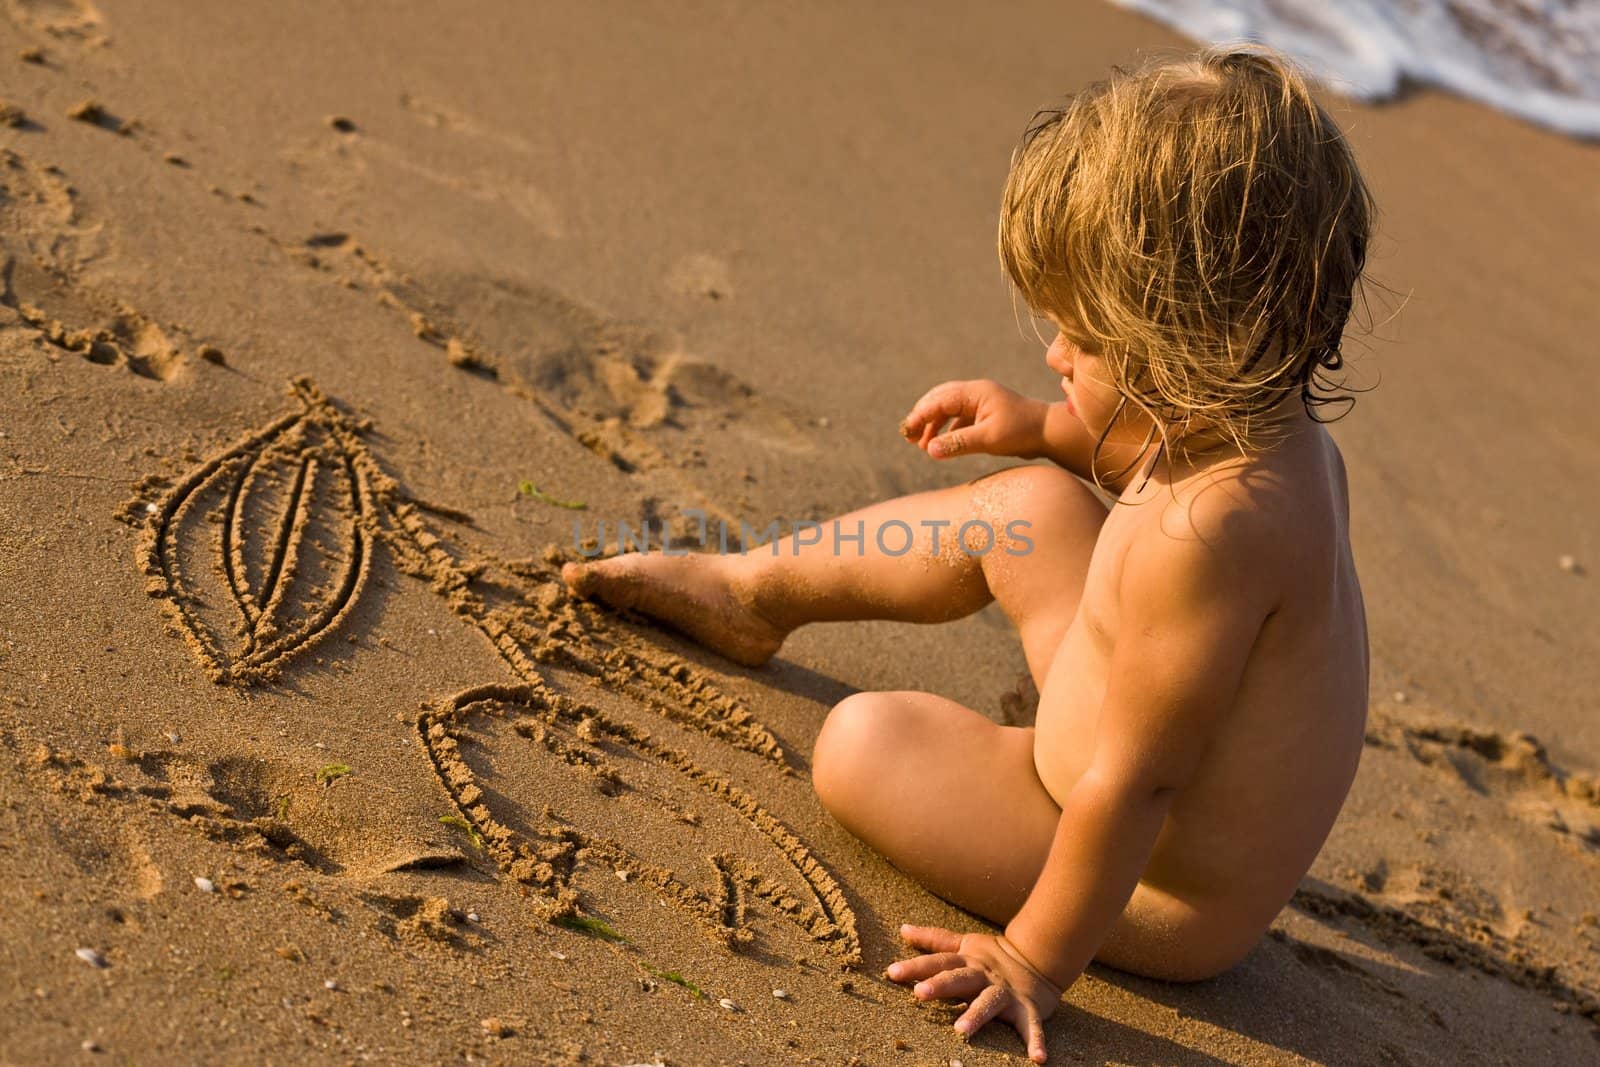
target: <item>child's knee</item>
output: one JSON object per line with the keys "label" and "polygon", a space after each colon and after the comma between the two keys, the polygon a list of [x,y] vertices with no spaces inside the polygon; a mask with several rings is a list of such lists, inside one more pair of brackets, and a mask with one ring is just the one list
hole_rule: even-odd
{"label": "child's knee", "polygon": [[1047,541],[1082,545],[1085,557],[1106,518],[1106,508],[1084,482],[1060,467],[1037,464],[1027,467],[1012,467],[973,483],[973,515],[994,530],[996,539],[1005,539],[1006,551],[1014,552],[1043,534]]}
{"label": "child's knee", "polygon": [[999,530],[1014,520],[1027,520],[1032,527],[1087,524],[1096,528],[1106,515],[1106,508],[1085,483],[1067,471],[1052,465],[1029,465],[1004,470],[971,483],[973,511]]}
{"label": "child's knee", "polygon": [[849,803],[850,796],[860,787],[870,754],[878,750],[885,737],[889,710],[880,693],[862,692],[847,697],[834,706],[825,720],[814,747],[812,757],[812,781],[819,798],[827,809],[835,812]]}

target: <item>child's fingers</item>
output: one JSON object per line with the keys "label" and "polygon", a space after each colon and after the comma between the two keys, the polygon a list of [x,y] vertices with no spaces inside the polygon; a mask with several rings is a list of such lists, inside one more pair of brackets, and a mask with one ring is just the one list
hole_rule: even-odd
{"label": "child's fingers", "polygon": [[947,415],[941,413],[934,416],[925,423],[923,429],[924,435],[930,440],[943,432],[951,423],[951,418]]}
{"label": "child's fingers", "polygon": [[941,953],[952,953],[960,951],[961,936],[945,928],[916,926],[904,923],[900,928],[900,937],[907,943],[926,952]]}
{"label": "child's fingers", "polygon": [[1005,1012],[1005,1018],[1022,1038],[1027,1047],[1029,1059],[1034,1063],[1043,1064],[1048,1058],[1043,1023],[1036,1009],[1023,998],[1016,998],[1010,1009]]}
{"label": "child's fingers", "polygon": [[990,984],[989,976],[980,968],[968,966],[945,970],[919,982],[913,992],[920,1000],[936,999],[969,1000]]}
{"label": "child's fingers", "polygon": [[965,388],[965,383],[948,382],[932,388],[914,405],[911,411],[902,422],[902,433],[909,438],[923,429],[926,424],[937,419],[937,426],[949,418],[963,416],[972,417],[974,405]]}
{"label": "child's fingers", "polygon": [[933,439],[925,450],[935,459],[941,459],[969,453],[985,451],[986,440],[983,429],[974,425],[962,425]]}
{"label": "child's fingers", "polygon": [[970,1038],[1007,1008],[1012,1000],[1012,995],[1005,987],[997,985],[989,985],[972,1001],[967,1009],[954,1024],[955,1029]]}
{"label": "child's fingers", "polygon": [[966,448],[966,443],[961,432],[952,432],[933,439],[926,450],[929,456],[936,459],[945,459],[959,454]]}
{"label": "child's fingers", "polygon": [[948,970],[962,968],[965,964],[965,957],[953,952],[941,952],[899,961],[889,966],[885,975],[895,982],[922,981]]}

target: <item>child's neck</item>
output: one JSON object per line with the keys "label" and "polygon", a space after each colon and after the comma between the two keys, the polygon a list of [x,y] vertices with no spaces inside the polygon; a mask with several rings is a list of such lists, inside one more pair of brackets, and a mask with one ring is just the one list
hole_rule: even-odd
{"label": "child's neck", "polygon": [[1167,447],[1157,434],[1138,460],[1138,470],[1128,484],[1135,487],[1135,495],[1142,493],[1148,485],[1170,486],[1223,465],[1247,461],[1254,456],[1280,449],[1319,430],[1321,424],[1312,418],[1298,394],[1284,399],[1261,418],[1260,425],[1265,431],[1265,441],[1260,448],[1243,450],[1227,435],[1213,426],[1200,425],[1181,437],[1174,437]]}

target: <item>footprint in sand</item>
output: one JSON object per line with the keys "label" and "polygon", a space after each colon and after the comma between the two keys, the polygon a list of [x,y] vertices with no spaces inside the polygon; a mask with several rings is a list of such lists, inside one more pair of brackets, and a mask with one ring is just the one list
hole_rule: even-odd
{"label": "footprint in sand", "polygon": [[1416,761],[1447,771],[1477,794],[1494,797],[1516,816],[1557,833],[1574,847],[1589,853],[1600,853],[1600,781],[1591,775],[1566,771],[1554,765],[1537,739],[1523,732],[1504,733],[1451,723],[1412,723],[1380,719],[1369,732],[1376,742],[1402,748]]}
{"label": "footprint in sand", "polygon": [[439,348],[450,362],[469,371],[491,376],[545,414],[554,426],[625,473],[651,472],[682,508],[699,508],[737,530],[737,516],[710,495],[692,471],[706,466],[724,470],[745,465],[751,449],[805,456],[818,449],[806,419],[709,361],[695,356],[682,337],[672,331],[610,318],[553,290],[504,280],[447,274],[422,281],[386,262],[346,233],[316,234],[296,246],[274,242],[295,260],[337,279],[348,288],[367,292],[405,318],[416,337]]}
{"label": "footprint in sand", "polygon": [[[455,143],[432,157],[450,161],[440,165],[425,163],[415,144],[392,144],[345,118],[328,122],[339,134],[333,139],[313,138],[283,153],[292,168],[309,173],[317,183],[344,196],[359,195],[373,185],[391,189],[410,180],[441,188],[507,216],[506,222],[521,220],[540,239],[559,240],[566,236],[565,215],[552,197],[524,175],[505,171],[487,163],[469,165]],[[484,139],[527,156],[532,148],[514,136],[502,134],[451,110],[402,95],[402,106],[423,125],[432,129]]]}
{"label": "footprint in sand", "polygon": [[86,264],[103,254],[100,225],[86,221],[75,190],[57,168],[38,165],[16,152],[0,150],[0,325],[8,316],[14,324],[36,331],[49,346],[97,364],[118,367],[143,378],[164,382],[177,374],[188,360],[185,350],[202,350],[177,326],[164,327],[125,302],[97,291],[81,279]]}
{"label": "footprint in sand", "polygon": [[[68,752],[41,751],[32,763],[39,771],[54,778],[61,790],[88,800],[103,798],[138,804],[175,818],[213,840],[228,842],[246,852],[281,862],[298,864],[318,873],[365,881],[393,872],[454,866],[470,862],[458,835],[436,821],[437,800],[397,786],[382,776],[357,773],[330,776],[326,760],[238,754],[213,758],[169,748],[131,750],[119,745],[120,753],[95,764]],[[148,861],[134,868],[134,885],[147,899],[162,889],[161,871]]]}
{"label": "footprint in sand", "polygon": [[4,0],[4,13],[18,25],[64,40],[87,46],[99,46],[108,43],[104,19],[97,7],[86,0]]}
{"label": "footprint in sand", "polygon": [[421,125],[434,129],[443,130],[491,142],[526,156],[535,154],[532,145],[524,139],[435,100],[420,97],[410,93],[402,93],[399,99],[400,105]]}

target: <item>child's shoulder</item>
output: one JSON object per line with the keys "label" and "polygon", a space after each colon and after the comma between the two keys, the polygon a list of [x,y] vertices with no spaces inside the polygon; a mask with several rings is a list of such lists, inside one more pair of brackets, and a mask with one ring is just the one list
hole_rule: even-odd
{"label": "child's shoulder", "polygon": [[1330,437],[1320,428],[1279,450],[1219,460],[1164,486],[1152,484],[1143,491],[1143,504],[1154,511],[1141,531],[1146,538],[1171,545],[1177,558],[1256,579],[1288,576],[1307,553],[1346,535],[1348,511],[1343,463]]}

